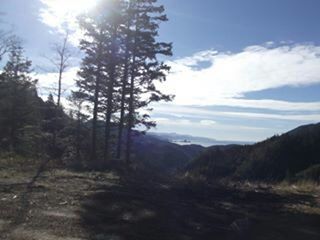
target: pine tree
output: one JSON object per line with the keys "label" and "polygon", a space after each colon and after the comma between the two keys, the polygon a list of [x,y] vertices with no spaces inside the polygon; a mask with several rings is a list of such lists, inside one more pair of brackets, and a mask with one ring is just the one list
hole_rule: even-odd
{"label": "pine tree", "polygon": [[82,94],[82,98],[93,105],[92,118],[91,145],[90,156],[91,162],[95,162],[97,159],[97,143],[96,145],[97,137],[97,125],[99,114],[99,110],[101,103],[102,89],[104,84],[103,82],[105,77],[104,68],[104,55],[106,51],[106,47],[104,41],[104,36],[105,32],[102,23],[98,21],[93,17],[90,18],[86,17],[81,20],[80,24],[82,28],[85,32],[85,37],[80,43],[80,49],[84,52],[85,56],[82,61],[80,70],[78,73],[79,78],[76,82],[77,87],[78,85],[79,90]]}
{"label": "pine tree", "polygon": [[102,1],[94,13],[87,15],[81,23],[82,28],[86,31],[86,37],[81,41],[81,49],[85,51],[86,56],[83,60],[81,69],[79,73],[80,78],[77,82],[79,89],[88,96],[85,98],[93,103],[92,130],[92,153],[91,160],[96,159],[96,155],[97,123],[100,116],[104,113],[105,121],[105,135],[104,158],[106,161],[110,155],[110,138],[112,114],[116,111],[115,105],[115,89],[118,84],[118,66],[120,50],[118,42],[121,37],[118,32],[122,22],[123,4],[124,2],[116,0]]}
{"label": "pine tree", "polygon": [[172,53],[172,45],[169,43],[157,42],[156,39],[158,32],[159,24],[164,21],[167,21],[167,17],[163,14],[164,10],[164,6],[156,6],[157,0],[137,0],[132,4],[133,18],[131,29],[134,29],[132,33],[132,37],[129,45],[131,45],[131,55],[132,59],[130,65],[129,98],[128,126],[126,146],[126,160],[129,164],[132,145],[132,138],[133,128],[138,124],[144,124],[148,127],[153,126],[152,122],[146,120],[149,116],[145,115],[138,121],[137,109],[148,106],[151,102],[163,100],[170,101],[172,96],[164,94],[157,90],[155,84],[156,81],[162,82],[166,80],[166,74],[170,68],[165,64],[158,61],[158,55],[170,56]]}
{"label": "pine tree", "polygon": [[33,80],[29,75],[31,68],[31,62],[23,57],[23,50],[19,43],[15,43],[11,48],[9,55],[9,59],[1,74],[0,83],[0,130],[2,145],[12,152],[30,150],[26,145],[31,145],[31,140],[36,137],[34,134],[39,126],[39,100],[36,89],[36,80]]}
{"label": "pine tree", "polygon": [[106,62],[107,78],[106,89],[105,122],[105,135],[104,158],[105,162],[109,159],[110,155],[110,142],[111,122],[112,114],[117,110],[115,100],[116,99],[115,92],[116,85],[118,85],[119,78],[119,74],[120,52],[119,42],[122,36],[120,36],[120,28],[123,23],[123,12],[124,2],[117,0],[109,1],[109,3],[105,9],[102,10],[106,12],[104,19],[104,26],[109,35],[105,38],[105,42],[109,47],[106,57]]}
{"label": "pine tree", "polygon": [[63,151],[63,147],[61,143],[63,140],[60,135],[66,126],[67,122],[66,116],[62,108],[57,105],[54,101],[52,94],[49,94],[47,101],[42,104],[41,111],[41,128],[43,135],[44,140],[46,143],[46,151],[50,157],[57,159],[61,158]]}
{"label": "pine tree", "polygon": [[123,56],[121,60],[122,68],[123,73],[121,77],[121,85],[119,90],[120,96],[120,113],[118,127],[118,135],[116,153],[116,158],[121,159],[123,140],[123,132],[125,121],[125,115],[127,99],[128,89],[129,72],[130,50],[130,43],[132,36],[130,28],[132,21],[132,6],[133,2],[130,0],[124,15],[124,20],[125,24],[122,26],[121,30],[123,38],[122,42]]}
{"label": "pine tree", "polygon": [[111,0],[102,1],[97,10],[83,18],[81,25],[86,34],[81,43],[81,48],[85,54],[79,73],[77,84],[79,91],[83,93],[83,98],[93,106],[92,123],[91,160],[96,160],[97,143],[96,145],[98,119],[105,115],[105,143],[103,151],[105,161],[111,157],[111,130],[114,123],[112,119],[119,115],[118,137],[116,151],[117,158],[121,158],[123,132],[125,124],[127,129],[126,154],[127,163],[129,162],[132,142],[131,136],[136,125],[144,125],[147,129],[155,125],[149,118],[147,114],[139,115],[139,109],[147,107],[151,102],[163,100],[171,100],[172,96],[161,93],[156,87],[155,81],[165,81],[169,67],[163,63],[158,61],[158,55],[171,55],[171,44],[156,41],[158,33],[159,24],[167,19],[165,15],[163,6],[156,6],[156,0],[134,0],[128,1]]}

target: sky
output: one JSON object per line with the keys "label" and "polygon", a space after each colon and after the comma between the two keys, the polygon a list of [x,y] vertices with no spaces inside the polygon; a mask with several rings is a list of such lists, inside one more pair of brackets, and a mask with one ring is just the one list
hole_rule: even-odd
{"label": "sky", "polygon": [[[224,140],[251,141],[259,141],[276,134],[280,134],[301,125],[320,122],[320,16],[318,12],[320,1],[315,0],[164,0],[158,1],[165,6],[169,21],[161,25],[159,40],[173,43],[173,56],[164,60],[172,67],[166,83],[157,86],[162,90],[176,96],[173,102],[153,105],[154,110],[151,117],[159,124],[153,131],[178,133]],[[61,42],[62,34],[66,26],[73,30],[70,38],[73,54],[72,64],[64,77],[64,88],[71,90],[73,86],[81,56],[77,46],[81,33],[77,27],[76,16],[86,10],[91,9],[97,0],[0,0],[1,28],[11,30],[23,39],[26,54],[33,62],[33,66],[39,80],[40,95],[45,96],[55,82],[56,74],[46,57],[52,56],[52,44]]]}

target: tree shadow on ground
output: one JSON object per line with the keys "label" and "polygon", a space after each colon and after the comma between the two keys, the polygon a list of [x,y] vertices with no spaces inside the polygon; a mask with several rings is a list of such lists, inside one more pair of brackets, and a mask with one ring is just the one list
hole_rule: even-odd
{"label": "tree shadow on ground", "polygon": [[320,239],[320,216],[315,214],[306,214],[290,212],[284,209],[285,204],[313,204],[314,199],[307,195],[288,195],[284,197],[267,192],[242,191],[221,186],[193,186],[177,182],[155,179],[140,174],[122,181],[118,185],[99,189],[83,203],[83,209],[80,213],[82,220],[83,227],[87,229],[93,239],[132,240],[148,240],[157,239],[161,240],[222,239]]}
{"label": "tree shadow on ground", "polygon": [[9,207],[7,208],[8,212],[5,211],[5,209],[1,209],[1,217],[6,219],[6,217],[10,218],[9,224],[4,228],[0,230],[0,238],[7,239],[8,235],[11,233],[21,225],[27,220],[28,213],[30,209],[30,201],[32,194],[36,189],[36,183],[40,177],[42,173],[46,170],[47,165],[50,160],[46,159],[41,162],[36,171],[29,181],[20,183],[16,183],[2,184],[0,186],[2,190],[0,191],[1,193],[6,192],[12,192],[18,189],[20,193],[19,196],[20,202],[15,206],[13,214],[11,211],[12,208]]}

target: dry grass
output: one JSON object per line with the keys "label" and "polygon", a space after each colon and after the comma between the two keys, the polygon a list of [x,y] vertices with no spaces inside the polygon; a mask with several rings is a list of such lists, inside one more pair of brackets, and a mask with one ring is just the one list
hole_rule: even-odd
{"label": "dry grass", "polygon": [[274,185],[274,189],[279,192],[290,193],[290,192],[299,193],[303,193],[320,194],[320,186],[318,183],[308,180],[300,180],[296,182],[292,182],[284,181],[278,184]]}

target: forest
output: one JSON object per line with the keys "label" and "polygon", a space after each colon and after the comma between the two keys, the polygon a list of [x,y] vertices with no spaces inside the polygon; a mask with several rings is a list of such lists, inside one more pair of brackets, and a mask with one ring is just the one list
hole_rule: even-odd
{"label": "forest", "polygon": [[[223,9],[218,1],[198,3],[158,0],[85,0],[60,2],[56,0],[29,0],[53,8],[46,12],[42,9],[40,13],[44,16],[58,10],[59,14],[43,24],[55,41],[46,57],[35,55],[30,46],[35,45],[37,50],[44,50],[39,42],[46,38],[36,34],[38,29],[16,12],[14,16],[22,19],[19,23],[33,35],[27,43],[19,28],[6,28],[11,12],[2,11],[2,6],[14,6],[13,10],[24,9],[27,16],[27,5],[20,6],[16,1],[4,0],[0,4],[0,240],[198,240],[221,239],[232,240],[301,239],[320,240],[320,143],[319,102],[315,102],[313,83],[300,84],[297,79],[312,76],[319,53],[305,54],[313,49],[309,44],[305,50],[302,45],[278,47],[267,41],[263,46],[250,46],[236,54],[231,51],[220,52],[215,50],[203,51],[188,57],[180,58],[181,50],[191,51],[190,39],[199,48],[204,46],[206,41],[192,31],[205,31],[205,40],[213,34],[219,48],[219,33],[209,29],[218,27],[227,38],[220,43],[239,42],[249,28],[246,21],[238,40],[229,36],[233,27],[240,29],[242,22],[231,14],[223,15],[226,22],[232,19],[233,23],[228,25],[213,21],[212,2]],[[187,22],[173,31],[161,28],[170,22],[167,12],[171,15]],[[295,98],[291,101],[257,98],[285,88],[290,93],[281,93],[281,97]],[[283,82],[275,86],[268,82],[265,88],[261,87],[268,77],[275,83],[274,73],[280,73]],[[64,17],[70,17],[77,16],[70,26],[56,24]],[[44,88],[45,76],[54,76],[54,86]],[[281,65],[273,58],[272,69],[268,68],[268,60],[281,52]],[[299,102],[298,90],[307,92],[306,102]],[[294,82],[288,87],[286,82],[290,77],[287,68],[294,73]],[[39,60],[52,68],[55,74],[39,66]],[[308,75],[298,67],[308,60]],[[192,15],[184,13],[186,5],[198,14]],[[70,80],[69,69],[76,67],[76,76]],[[179,84],[162,87],[180,76]],[[212,76],[214,85],[201,80]],[[298,57],[293,54],[295,47],[302,51]],[[53,31],[50,21],[59,29],[59,34]],[[250,89],[254,77],[258,79],[258,84]],[[158,132],[157,125],[169,132]],[[297,68],[285,67],[293,62]],[[217,134],[219,141],[215,136],[207,137],[213,132]],[[67,90],[66,82],[74,83]],[[170,35],[172,42],[163,41]],[[189,86],[191,80],[196,80],[196,84]],[[255,56],[246,62],[250,53]],[[203,6],[201,13],[197,12],[199,6]],[[240,86],[244,88],[243,92],[236,90]],[[211,144],[201,146],[200,141]],[[248,75],[242,68],[243,61]],[[79,38],[76,46],[74,36]],[[190,136],[194,131],[199,136]],[[264,76],[259,79],[258,71]],[[287,59],[287,54],[295,60]],[[181,101],[185,96],[189,101]]]}

